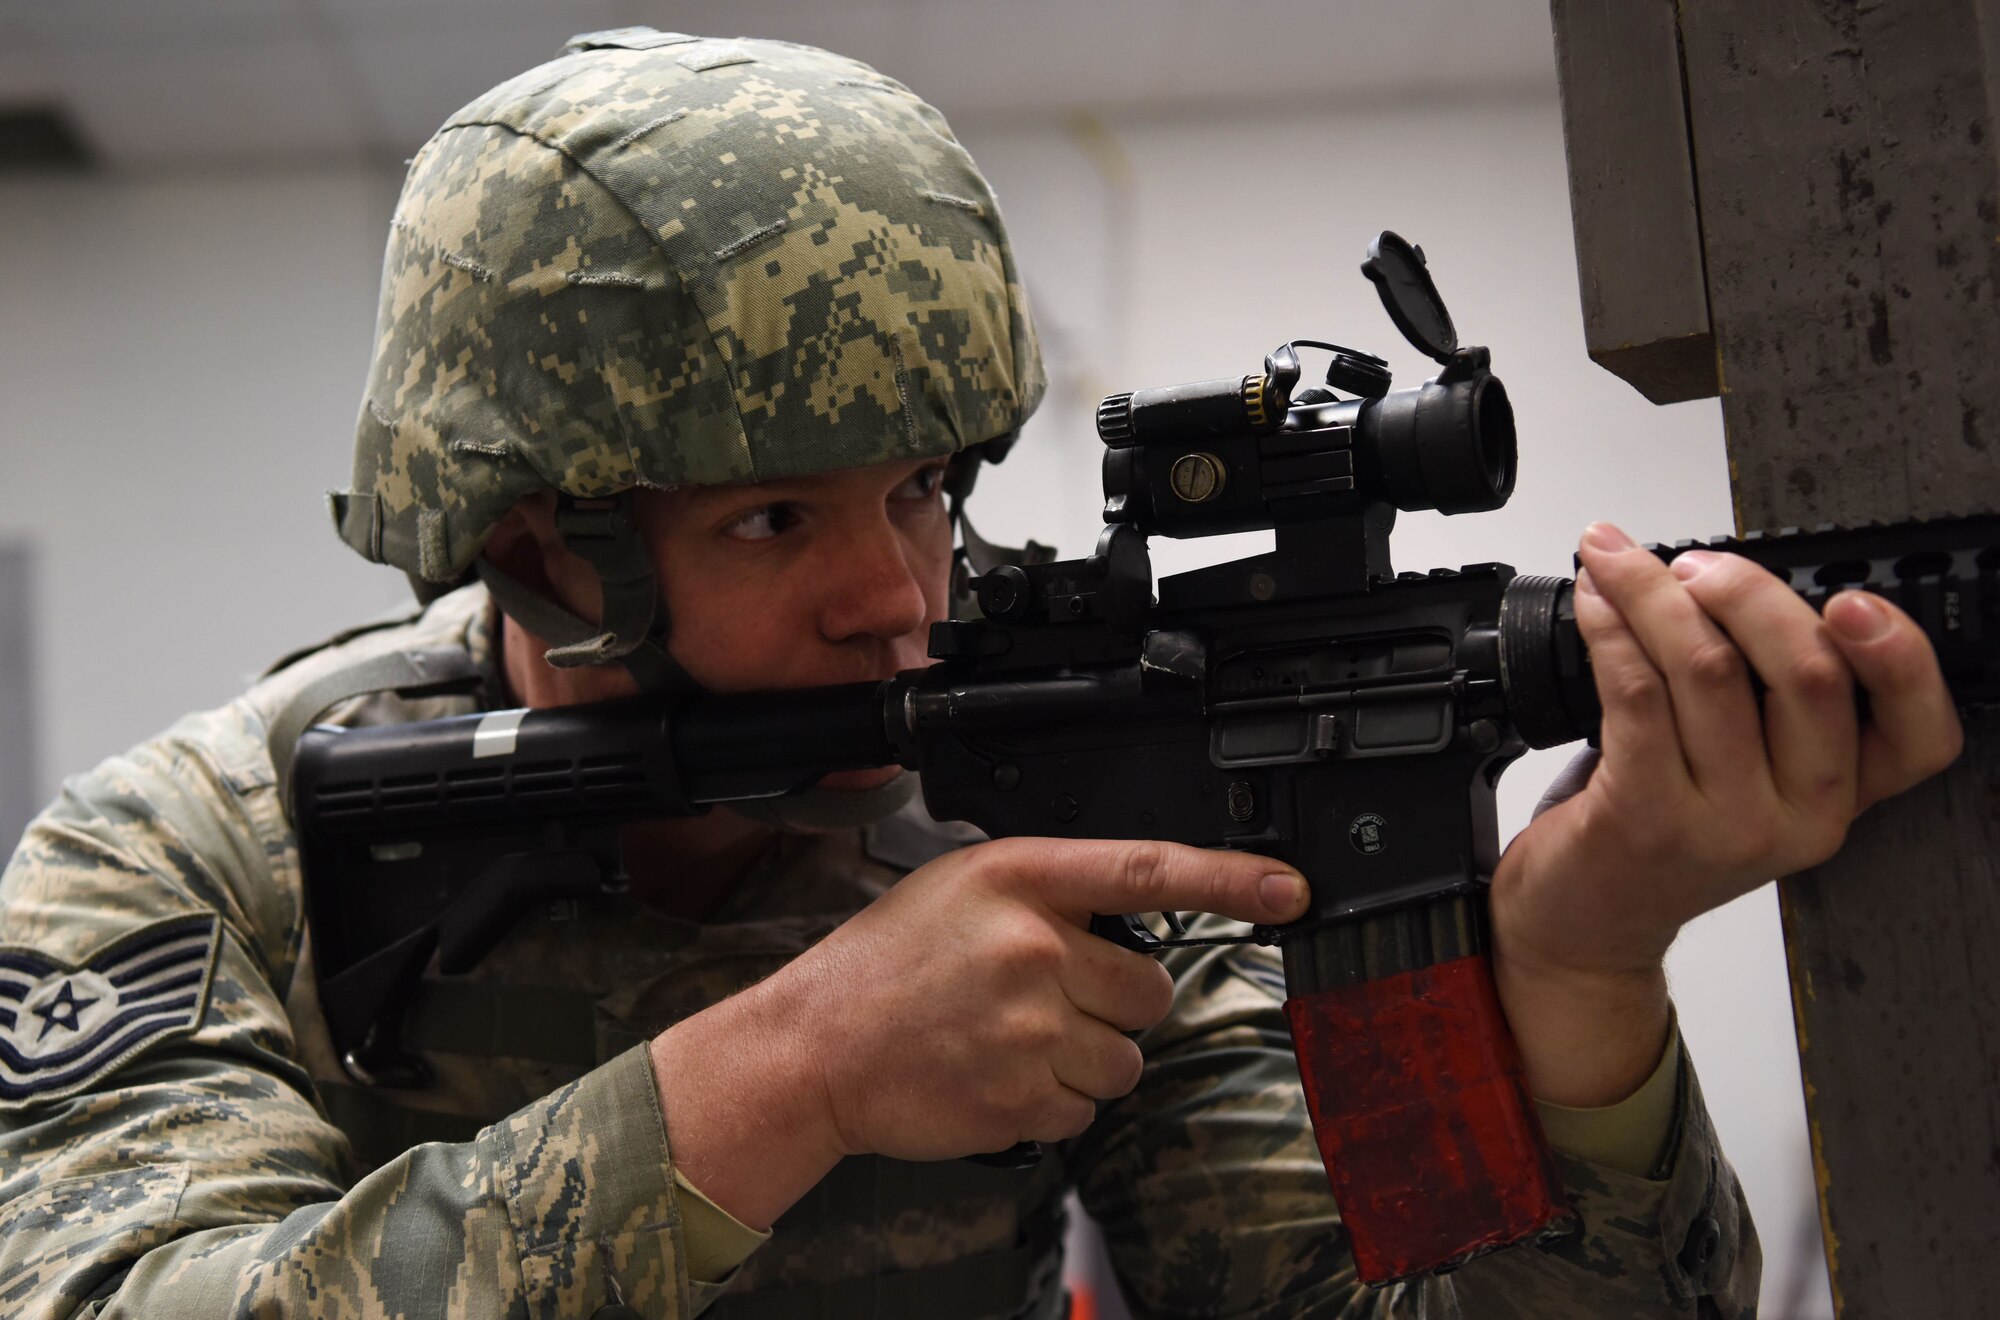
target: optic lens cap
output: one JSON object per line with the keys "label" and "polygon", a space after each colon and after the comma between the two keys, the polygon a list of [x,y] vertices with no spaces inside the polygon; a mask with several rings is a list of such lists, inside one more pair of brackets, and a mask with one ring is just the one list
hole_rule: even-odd
{"label": "optic lens cap", "polygon": [[1413,347],[1440,363],[1447,363],[1459,344],[1453,323],[1432,280],[1420,247],[1414,246],[1392,231],[1381,231],[1370,245],[1367,258],[1361,265],[1362,273],[1376,284],[1386,312]]}

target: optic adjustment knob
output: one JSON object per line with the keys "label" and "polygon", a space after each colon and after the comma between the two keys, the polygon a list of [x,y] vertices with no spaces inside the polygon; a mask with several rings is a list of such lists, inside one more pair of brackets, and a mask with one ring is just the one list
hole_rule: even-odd
{"label": "optic adjustment knob", "polygon": [[974,580],[972,586],[982,613],[988,618],[1003,621],[1014,621],[1025,615],[1032,598],[1032,588],[1029,578],[1022,568],[1012,564],[1000,566]]}

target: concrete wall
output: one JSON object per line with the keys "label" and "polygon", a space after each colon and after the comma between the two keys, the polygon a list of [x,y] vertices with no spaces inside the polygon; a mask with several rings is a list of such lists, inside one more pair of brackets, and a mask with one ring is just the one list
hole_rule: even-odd
{"label": "concrete wall", "polygon": [[[1407,514],[1397,538],[1399,568],[1502,560],[1530,572],[1567,573],[1576,535],[1591,518],[1612,518],[1644,541],[1731,530],[1718,409],[1710,402],[1655,409],[1584,357],[1556,107],[1552,95],[1379,110],[1331,108],[1050,122],[1029,118],[960,122],[959,130],[996,183],[1039,307],[1055,373],[1050,399],[1011,462],[985,476],[973,511],[989,539],[1035,537],[1082,554],[1100,526],[1092,407],[1103,392],[1252,370],[1280,339],[1327,338],[1387,355],[1404,386],[1428,375],[1428,362],[1402,344],[1356,267],[1374,231],[1391,227],[1423,245],[1465,342],[1491,344],[1522,427],[1519,494],[1505,511],[1460,519]],[[0,456],[0,536],[36,547],[33,667],[41,693],[39,791],[196,707],[221,701],[276,655],[403,598],[400,579],[357,559],[333,538],[319,499],[344,480],[348,438],[368,349],[376,270],[396,180],[361,170],[134,181],[8,182],[0,191]],[[1768,888],[1694,925],[1670,958],[1676,995],[1711,1103],[1767,1241],[1766,1316],[1830,1316],[1816,1256],[1806,1142],[1774,900]],[[1503,787],[1503,830],[1516,831],[1562,756],[1539,753],[1512,770]],[[1162,572],[1247,552],[1256,537],[1231,545],[1166,543],[1155,555]]]}

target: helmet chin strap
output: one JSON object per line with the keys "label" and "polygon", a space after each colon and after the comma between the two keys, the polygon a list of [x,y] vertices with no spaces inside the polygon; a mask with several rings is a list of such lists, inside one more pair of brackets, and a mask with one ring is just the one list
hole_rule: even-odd
{"label": "helmet chin strap", "polygon": [[557,535],[564,547],[590,563],[603,589],[603,623],[593,625],[483,558],[474,561],[475,570],[500,608],[535,635],[556,643],[544,656],[550,665],[563,669],[618,661],[624,665],[642,692],[681,695],[699,694],[701,687],[670,655],[665,644],[668,616],[648,552],[632,520],[628,494],[587,501],[559,492],[555,521]]}

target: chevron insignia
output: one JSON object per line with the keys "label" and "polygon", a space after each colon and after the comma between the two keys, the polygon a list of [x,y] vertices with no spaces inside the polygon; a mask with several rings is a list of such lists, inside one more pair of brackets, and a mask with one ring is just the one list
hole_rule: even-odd
{"label": "chevron insignia", "polygon": [[161,920],[119,939],[76,968],[20,947],[0,947],[0,1105],[59,1098],[79,1091],[151,1043],[192,1030],[200,1020],[214,969],[219,923],[214,913]]}

